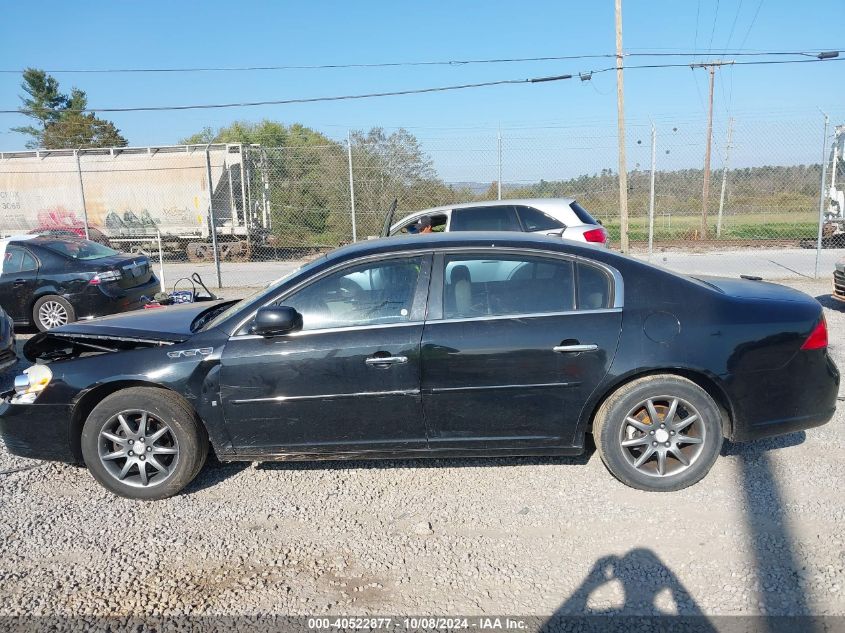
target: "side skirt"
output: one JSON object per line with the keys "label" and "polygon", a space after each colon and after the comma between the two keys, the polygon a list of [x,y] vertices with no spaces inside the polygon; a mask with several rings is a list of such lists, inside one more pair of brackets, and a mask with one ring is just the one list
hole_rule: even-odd
{"label": "side skirt", "polygon": [[296,452],[277,452],[226,454],[217,455],[221,461],[314,461],[384,459],[454,458],[513,457],[542,456],[573,456],[583,454],[584,446],[564,447],[521,448],[507,449],[483,449],[475,450],[463,448],[447,449],[426,449],[399,451],[362,451],[310,453]]}

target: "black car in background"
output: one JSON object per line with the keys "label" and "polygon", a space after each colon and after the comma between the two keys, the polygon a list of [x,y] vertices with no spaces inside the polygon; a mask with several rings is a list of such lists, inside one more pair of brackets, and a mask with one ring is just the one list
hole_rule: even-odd
{"label": "black car in background", "polygon": [[61,237],[38,236],[5,240],[2,271],[0,275],[0,305],[16,323],[35,326],[42,331],[83,319],[135,309],[142,306],[159,291],[159,284],[147,257],[126,255],[92,241]]}
{"label": "black car in background", "polygon": [[0,307],[0,371],[6,370],[17,362],[17,358],[15,350],[15,339],[14,324],[11,318]]}
{"label": "black car in background", "polygon": [[840,374],[827,351],[827,331],[820,304],[800,291],[757,280],[684,277],[600,248],[533,234],[455,232],[390,238],[359,243],[327,254],[243,301],[183,305],[80,322],[33,336],[23,349],[27,358],[38,362],[15,379],[15,390],[1,395],[0,432],[10,452],[39,459],[84,460],[95,479],[115,493],[136,499],[158,499],[177,493],[197,475],[211,446],[220,460],[286,460],[579,454],[590,433],[607,468],[626,485],[653,491],[679,490],[702,479],[719,455],[723,437],[741,442],[825,424],[834,414]]}

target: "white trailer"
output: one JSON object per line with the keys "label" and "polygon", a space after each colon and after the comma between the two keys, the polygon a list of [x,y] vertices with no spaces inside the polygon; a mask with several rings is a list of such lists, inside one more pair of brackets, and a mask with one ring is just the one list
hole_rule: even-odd
{"label": "white trailer", "polygon": [[[216,239],[222,259],[247,259],[252,247],[266,239],[269,211],[266,194],[252,204],[251,179],[264,190],[265,174],[253,174],[253,163],[261,168],[260,147],[237,144],[211,144],[74,150],[40,150],[0,153],[0,234],[7,236],[51,229],[67,229],[82,234],[94,234],[117,240],[124,250],[143,251],[160,235],[166,251],[183,254],[193,261],[213,260],[212,242]],[[250,152],[259,157],[255,161],[248,158]],[[211,235],[212,223],[216,229],[216,236]]]}

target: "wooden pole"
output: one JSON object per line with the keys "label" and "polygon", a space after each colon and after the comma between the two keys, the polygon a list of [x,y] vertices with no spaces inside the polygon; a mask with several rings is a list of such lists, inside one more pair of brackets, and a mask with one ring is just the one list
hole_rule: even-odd
{"label": "wooden pole", "polygon": [[708,202],[710,183],[710,170],[712,138],[713,103],[714,87],[715,65],[709,65],[709,105],[705,155],[704,164],[703,184],[701,208],[701,223],[699,239],[707,239],[708,235],[707,217],[708,213]]}
{"label": "wooden pole", "polygon": [[624,103],[623,54],[622,25],[622,0],[615,0],[615,17],[617,88],[618,140],[619,201],[620,205],[620,227],[621,233],[620,248],[623,253],[628,253],[629,249],[628,230],[627,170],[626,165]]}

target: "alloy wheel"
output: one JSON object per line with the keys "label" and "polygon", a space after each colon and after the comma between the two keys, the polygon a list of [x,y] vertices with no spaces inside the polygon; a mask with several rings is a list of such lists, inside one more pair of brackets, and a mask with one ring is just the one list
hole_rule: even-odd
{"label": "alloy wheel", "polygon": [[122,483],[137,487],[152,487],[162,484],[175,470],[179,457],[179,446],[173,430],[161,420],[144,410],[130,410],[119,413],[108,420],[100,430],[98,441],[100,461],[110,475]]}
{"label": "alloy wheel", "polygon": [[638,471],[649,476],[664,477],[676,475],[690,468],[703,452],[706,436],[705,424],[698,411],[688,401],[672,396],[659,396],[642,401],[630,410],[620,428],[619,442],[625,459]]}
{"label": "alloy wheel", "polygon": [[38,311],[39,319],[44,326],[48,329],[50,329],[68,324],[68,313],[65,307],[57,301],[47,301],[39,307]]}

